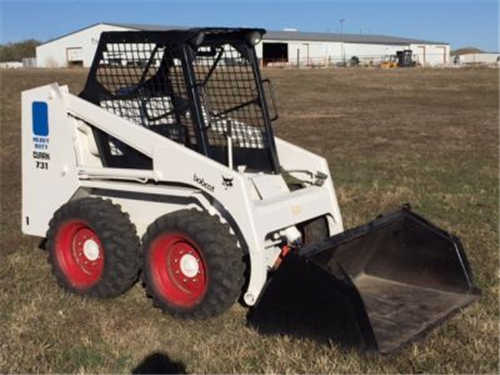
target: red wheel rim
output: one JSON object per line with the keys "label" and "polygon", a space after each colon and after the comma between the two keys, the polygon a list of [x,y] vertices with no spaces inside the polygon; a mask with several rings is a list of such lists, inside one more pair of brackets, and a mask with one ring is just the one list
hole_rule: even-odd
{"label": "red wheel rim", "polygon": [[169,233],[161,236],[154,241],[151,247],[150,265],[152,280],[157,290],[165,300],[174,305],[187,308],[195,305],[205,296],[207,289],[207,272],[204,260],[197,244],[182,233]]}
{"label": "red wheel rim", "polygon": [[78,220],[72,220],[61,225],[56,236],[55,247],[55,253],[59,266],[66,277],[73,287],[80,289],[86,289],[91,287],[98,282],[103,272],[104,262],[104,252],[100,241],[97,235],[85,222]]}

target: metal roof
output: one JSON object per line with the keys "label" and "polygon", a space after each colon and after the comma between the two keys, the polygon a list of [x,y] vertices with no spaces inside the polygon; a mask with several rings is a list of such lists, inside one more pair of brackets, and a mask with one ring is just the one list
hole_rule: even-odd
{"label": "metal roof", "polygon": [[354,43],[373,44],[449,44],[441,42],[420,40],[416,39],[401,37],[380,35],[358,34],[349,34],[329,33],[311,32],[289,31],[275,31],[269,30],[264,38],[272,40],[288,40],[311,41],[338,42]]}
{"label": "metal roof", "polygon": [[[264,40],[299,41],[338,42],[368,44],[432,44],[447,45],[450,43],[422,40],[402,37],[379,35],[336,33],[309,32],[293,31],[281,31],[269,30],[263,37]],[[118,23],[108,22],[103,22],[88,26],[88,27],[72,32],[51,40],[42,44],[46,44],[73,34],[86,29],[99,25],[109,25],[133,30],[150,31],[186,30],[192,27],[185,26],[159,25],[149,24]]]}
{"label": "metal roof", "polygon": [[[355,43],[380,44],[450,44],[445,42],[429,41],[403,37],[381,35],[334,33],[312,32],[290,31],[284,31],[268,30],[263,39],[274,40],[287,40],[310,41],[338,42]],[[163,31],[177,29],[188,29],[189,27],[182,26],[139,24],[117,23],[103,23],[105,24],[138,30],[147,31]]]}

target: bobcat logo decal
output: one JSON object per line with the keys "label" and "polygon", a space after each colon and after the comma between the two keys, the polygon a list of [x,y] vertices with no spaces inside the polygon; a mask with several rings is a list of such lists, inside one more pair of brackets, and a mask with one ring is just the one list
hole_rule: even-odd
{"label": "bobcat logo decal", "polygon": [[233,182],[234,178],[227,178],[223,176],[222,177],[222,181],[223,179],[222,186],[224,186],[225,190],[227,190],[232,187],[233,187]]}

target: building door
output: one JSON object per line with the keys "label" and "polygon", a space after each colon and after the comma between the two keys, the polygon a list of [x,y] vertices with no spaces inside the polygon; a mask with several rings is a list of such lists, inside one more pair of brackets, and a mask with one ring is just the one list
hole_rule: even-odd
{"label": "building door", "polygon": [[66,49],[66,55],[67,65],[68,67],[79,66],[83,67],[83,52],[81,47],[69,47],[67,48]]}
{"label": "building door", "polygon": [[442,61],[438,62],[441,64],[447,64],[448,62],[448,57],[446,51],[446,47],[438,46],[440,47],[435,47],[440,51],[442,51]]}
{"label": "building door", "polygon": [[418,47],[417,54],[418,52],[417,58],[418,58],[417,60],[419,64],[424,65],[426,64],[426,50],[425,46],[418,46],[417,49]]}
{"label": "building door", "polygon": [[265,66],[270,63],[280,62],[284,62],[284,63],[288,62],[288,43],[271,43],[263,42],[263,65]]}

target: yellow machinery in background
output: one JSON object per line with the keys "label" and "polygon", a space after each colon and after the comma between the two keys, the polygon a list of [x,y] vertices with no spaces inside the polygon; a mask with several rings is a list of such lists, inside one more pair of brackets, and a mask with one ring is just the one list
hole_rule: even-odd
{"label": "yellow machinery in background", "polygon": [[412,50],[403,50],[401,51],[397,51],[395,55],[391,55],[387,61],[383,61],[380,65],[381,68],[388,69],[400,67],[412,67],[416,66],[416,62],[412,59]]}

